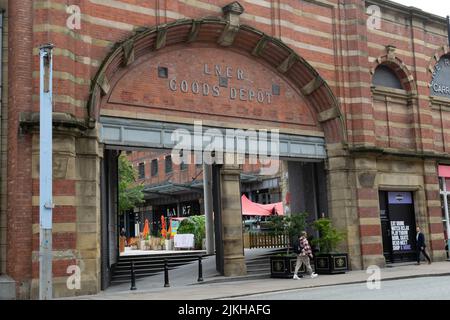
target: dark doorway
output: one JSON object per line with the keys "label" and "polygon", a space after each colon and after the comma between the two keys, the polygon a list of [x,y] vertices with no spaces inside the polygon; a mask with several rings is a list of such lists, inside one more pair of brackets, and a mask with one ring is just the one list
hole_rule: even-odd
{"label": "dark doorway", "polygon": [[416,227],[415,218],[413,196],[412,192],[395,192],[379,191],[380,210],[380,214],[383,244],[383,252],[387,263],[415,261],[416,255],[415,249],[416,245],[415,232]]}

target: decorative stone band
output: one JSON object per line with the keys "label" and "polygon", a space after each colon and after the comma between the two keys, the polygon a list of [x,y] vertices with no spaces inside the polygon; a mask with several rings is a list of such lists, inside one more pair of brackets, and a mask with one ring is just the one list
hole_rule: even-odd
{"label": "decorative stone band", "polygon": [[[74,117],[73,115],[65,113],[58,113],[54,112],[52,116],[53,118],[53,126],[56,128],[67,128],[76,129],[80,131],[80,132],[85,131],[88,129],[84,121],[82,121]],[[20,126],[21,130],[26,131],[31,131],[39,128],[40,113],[36,112],[22,112],[19,118]]]}
{"label": "decorative stone band", "polygon": [[321,112],[318,117],[318,121],[322,123],[327,121],[332,120],[336,118],[340,117],[340,112],[338,108],[339,107],[333,107],[331,108]]}
{"label": "decorative stone band", "polygon": [[[103,97],[107,98],[115,84],[118,80],[116,76],[121,69],[131,64],[139,58],[157,50],[161,50],[165,47],[193,42],[214,43],[230,46],[246,54],[255,56],[262,63],[266,63],[283,75],[305,96],[316,113],[326,112],[321,117],[326,135],[327,143],[346,142],[346,136],[345,122],[340,109],[339,103],[328,84],[321,78],[315,69],[292,49],[283,42],[249,26],[234,24],[234,31],[228,30],[231,26],[230,22],[222,18],[208,18],[199,19],[184,19],[146,29],[140,29],[134,36],[115,47],[108,57],[102,64],[91,86],[91,94],[88,104],[89,122],[85,125],[94,127],[100,116],[100,107]],[[331,106],[335,106],[332,111],[327,111]]]}

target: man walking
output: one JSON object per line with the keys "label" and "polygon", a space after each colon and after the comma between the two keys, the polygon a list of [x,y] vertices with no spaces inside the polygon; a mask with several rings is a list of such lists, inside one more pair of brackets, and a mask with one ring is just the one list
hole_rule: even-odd
{"label": "man walking", "polygon": [[302,231],[300,236],[294,241],[293,247],[294,251],[298,254],[293,279],[297,280],[300,279],[297,274],[302,264],[305,264],[307,271],[310,275],[311,279],[319,276],[313,272],[310,263],[310,258],[313,257],[311,248],[307,239],[307,231]]}
{"label": "man walking", "polygon": [[425,249],[426,247],[424,234],[420,231],[420,227],[417,227],[416,229],[417,233],[416,237],[417,243],[417,264],[420,265],[420,253],[422,252],[425,257],[428,261],[428,264],[431,264],[431,260]]}

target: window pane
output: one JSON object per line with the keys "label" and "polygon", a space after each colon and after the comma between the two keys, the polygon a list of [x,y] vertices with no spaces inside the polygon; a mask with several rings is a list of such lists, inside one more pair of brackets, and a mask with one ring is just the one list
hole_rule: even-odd
{"label": "window pane", "polygon": [[172,172],[172,163],[171,156],[166,156],[165,161],[165,169],[166,173],[168,173]]}
{"label": "window pane", "polygon": [[389,67],[384,65],[381,65],[377,67],[373,76],[373,85],[378,86],[388,87],[398,89],[403,89],[403,87],[398,77]]}
{"label": "window pane", "polygon": [[139,168],[138,175],[139,179],[144,179],[145,177],[145,164],[143,163],[139,163]]}
{"label": "window pane", "polygon": [[158,173],[158,161],[157,159],[153,159],[151,163],[151,174],[152,176],[156,176]]}

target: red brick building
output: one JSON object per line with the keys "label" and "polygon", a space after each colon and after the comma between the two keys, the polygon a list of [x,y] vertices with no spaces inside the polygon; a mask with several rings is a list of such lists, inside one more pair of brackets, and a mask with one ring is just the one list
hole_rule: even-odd
{"label": "red brick building", "polygon": [[[396,252],[414,246],[414,225],[420,225],[424,231],[432,258],[437,261],[445,258],[443,217],[440,195],[446,200],[446,165],[450,165],[448,141],[450,137],[449,51],[447,25],[444,18],[385,0],[320,0],[242,1],[227,7],[229,1],[181,0],[177,1],[91,0],[73,0],[69,12],[67,0],[39,1],[0,1],[3,9],[1,139],[0,265],[1,285],[9,285],[18,299],[36,298],[38,290],[39,202],[39,46],[45,43],[54,43],[54,152],[53,269],[55,297],[96,293],[107,285],[108,270],[115,262],[116,249],[104,245],[114,241],[114,187],[117,150],[128,148],[172,148],[167,138],[174,129],[182,127],[191,132],[195,121],[201,120],[205,127],[219,129],[279,129],[281,143],[280,154],[285,159],[305,159],[322,164],[326,189],[328,215],[347,236],[342,248],[349,253],[352,270],[375,264],[382,266],[390,259],[395,260]],[[225,275],[245,274],[245,263],[241,249],[239,195],[240,166],[224,165],[219,171]],[[75,264],[81,268],[81,290],[67,289],[67,267]],[[409,227],[410,238],[388,239],[386,233],[393,226]]]}

